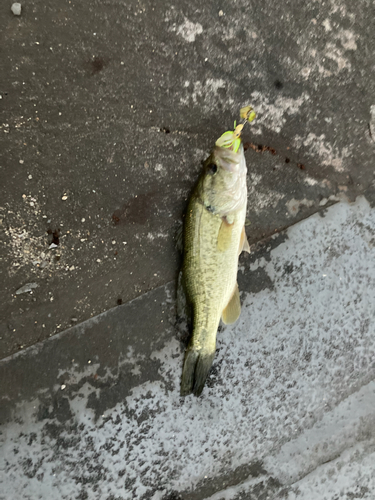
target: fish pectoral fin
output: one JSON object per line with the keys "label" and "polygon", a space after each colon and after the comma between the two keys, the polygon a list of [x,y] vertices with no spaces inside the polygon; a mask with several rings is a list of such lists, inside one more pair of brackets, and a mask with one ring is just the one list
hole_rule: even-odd
{"label": "fish pectoral fin", "polygon": [[224,216],[219,230],[218,237],[217,246],[218,250],[223,252],[227,250],[229,247],[231,242],[234,223],[230,224],[226,219]]}
{"label": "fish pectoral fin", "polygon": [[241,311],[241,306],[239,293],[238,284],[236,283],[232,296],[222,314],[222,321],[226,324],[232,324],[237,320],[240,315]]}
{"label": "fish pectoral fin", "polygon": [[247,238],[245,230],[245,225],[242,230],[241,235],[239,249],[239,254],[243,251],[250,253],[250,247]]}

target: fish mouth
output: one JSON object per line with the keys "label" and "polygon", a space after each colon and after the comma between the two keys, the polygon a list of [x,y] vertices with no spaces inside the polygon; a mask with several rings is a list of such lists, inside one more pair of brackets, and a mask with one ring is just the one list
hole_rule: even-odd
{"label": "fish mouth", "polygon": [[244,152],[242,142],[237,153],[228,148],[217,146],[215,146],[212,154],[215,161],[220,167],[229,172],[238,172],[242,170],[246,170],[246,166],[244,156]]}

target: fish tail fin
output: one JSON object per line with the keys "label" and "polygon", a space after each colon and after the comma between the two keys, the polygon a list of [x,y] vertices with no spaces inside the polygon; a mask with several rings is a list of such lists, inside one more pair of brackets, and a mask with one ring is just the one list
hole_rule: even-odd
{"label": "fish tail fin", "polygon": [[197,349],[192,346],[187,349],[184,362],[181,384],[181,396],[185,396],[192,393],[196,396],[199,396],[202,392],[206,380],[214,359],[216,347],[211,351]]}
{"label": "fish tail fin", "polygon": [[201,352],[196,365],[193,392],[195,396],[200,396],[203,390],[207,377],[212,365],[215,355],[215,351],[211,353],[207,352]]}

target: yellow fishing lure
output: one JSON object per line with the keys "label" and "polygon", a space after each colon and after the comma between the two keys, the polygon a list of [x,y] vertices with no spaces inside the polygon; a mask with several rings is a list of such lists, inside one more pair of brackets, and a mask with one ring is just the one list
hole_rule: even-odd
{"label": "yellow fishing lure", "polygon": [[249,105],[240,109],[240,117],[244,120],[243,123],[236,126],[236,120],[234,123],[234,130],[225,132],[216,142],[216,146],[227,148],[232,150],[237,153],[241,143],[240,135],[241,137],[242,130],[246,122],[250,123],[256,118],[256,114],[252,107]]}

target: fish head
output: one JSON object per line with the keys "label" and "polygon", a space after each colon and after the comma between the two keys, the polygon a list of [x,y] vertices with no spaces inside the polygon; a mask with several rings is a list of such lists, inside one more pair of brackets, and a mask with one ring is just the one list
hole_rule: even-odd
{"label": "fish head", "polygon": [[209,157],[204,163],[203,168],[203,172],[200,184],[200,197],[203,204],[210,212],[223,216],[234,212],[243,208],[247,201],[246,173],[247,173],[246,163],[244,155],[243,145],[241,144],[236,153],[229,148],[216,146]]}

